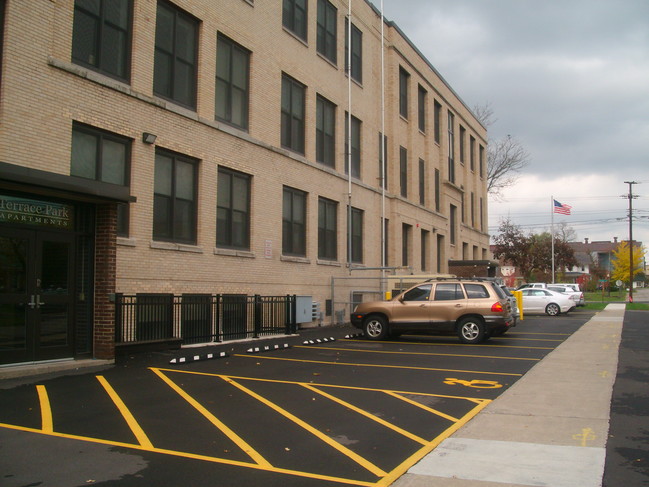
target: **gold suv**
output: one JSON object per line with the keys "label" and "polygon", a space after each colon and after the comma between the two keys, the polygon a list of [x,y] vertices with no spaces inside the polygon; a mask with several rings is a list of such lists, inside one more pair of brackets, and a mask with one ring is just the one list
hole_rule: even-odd
{"label": "gold suv", "polygon": [[388,337],[396,337],[404,333],[456,333],[462,343],[473,344],[479,343],[493,336],[503,335],[513,324],[511,307],[506,296],[496,283],[490,280],[448,278],[430,280],[412,287],[389,301],[379,301],[360,303],[351,314],[351,321],[354,326],[363,330],[366,337],[373,340],[379,340]]}

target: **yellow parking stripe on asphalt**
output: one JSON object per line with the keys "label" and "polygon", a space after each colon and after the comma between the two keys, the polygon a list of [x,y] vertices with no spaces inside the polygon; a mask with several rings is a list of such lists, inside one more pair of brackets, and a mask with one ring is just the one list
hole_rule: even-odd
{"label": "yellow parking stripe on asphalt", "polygon": [[48,432],[38,429],[3,423],[0,423],[0,428],[4,428],[13,430],[45,435],[55,437],[88,442],[138,450],[184,458],[205,461],[225,465],[248,468],[275,473],[290,475],[304,478],[320,480],[342,484],[364,487],[375,487],[377,483],[331,476],[264,465],[259,464],[233,460],[192,453],[164,449],[154,447],[150,448],[146,448],[140,445],[120,442],[115,441],[56,432]]}
{"label": "yellow parking stripe on asphalt", "polygon": [[146,434],[128,408],[105,378],[102,376],[96,376],[98,380],[120,412],[141,446],[148,449],[153,447],[153,445]]}
{"label": "yellow parking stripe on asphalt", "polygon": [[303,383],[302,386],[310,390],[350,409],[357,413],[390,429],[410,439],[423,445],[427,444],[428,441],[401,428],[378,417],[368,412],[332,395],[318,389],[309,384]]}
{"label": "yellow parking stripe on asphalt", "polygon": [[296,416],[274,403],[226,376],[218,376],[225,381],[266,405],[288,419],[292,421],[324,442],[331,446],[357,463],[365,468],[376,476],[382,477],[388,474],[375,465],[325,434],[321,432]]}
{"label": "yellow parking stripe on asphalt", "polygon": [[190,404],[215,426],[227,436],[259,465],[270,467],[272,466],[268,461],[251,446],[227,426],[219,420],[203,406],[165,375],[159,369],[151,368],[151,370],[184,399]]}
{"label": "yellow parking stripe on asphalt", "polygon": [[446,414],[422,404],[412,400],[394,392],[390,391],[384,391],[388,394],[396,398],[406,402],[420,408],[425,410],[450,421],[454,422],[454,423],[459,421],[459,419]]}
{"label": "yellow parking stripe on asphalt", "polygon": [[336,362],[296,359],[292,359],[279,357],[261,356],[257,355],[253,356],[240,354],[236,354],[233,356],[259,359],[287,361],[296,362],[313,363],[342,366],[367,367],[382,368],[392,368],[410,370],[464,373],[476,374],[497,375],[521,377],[524,374],[513,373],[495,372],[449,369],[432,368],[408,366],[399,366],[383,364],[373,364],[351,363]]}
{"label": "yellow parking stripe on asphalt", "polygon": [[327,347],[309,346],[294,346],[294,348],[322,349],[338,351],[374,353],[386,354],[407,355],[441,356],[448,357],[477,358],[507,360],[537,361],[541,360],[537,358],[508,357],[496,356],[474,355],[470,354],[455,354],[428,352],[416,352],[396,351],[374,350],[368,349],[346,348]]}
{"label": "yellow parking stripe on asphalt", "polygon": [[[536,347],[517,345],[501,345],[489,343],[475,344],[449,343],[416,342],[409,342],[405,340],[401,340],[399,341],[382,341],[379,343],[406,345],[429,346],[457,347],[470,347],[475,349],[479,347],[482,348],[488,347],[489,348],[511,348],[535,350],[553,350],[555,347]],[[368,343],[368,340],[360,340],[346,339],[345,342],[353,342]],[[498,337],[499,339],[503,337]]]}
{"label": "yellow parking stripe on asphalt", "polygon": [[41,413],[42,431],[50,434],[53,430],[53,422],[51,408],[47,391],[44,385],[36,385],[37,390],[39,399]]}

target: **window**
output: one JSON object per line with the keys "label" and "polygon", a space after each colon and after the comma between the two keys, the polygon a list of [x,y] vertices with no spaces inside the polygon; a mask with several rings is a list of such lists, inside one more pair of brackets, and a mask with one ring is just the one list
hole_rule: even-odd
{"label": "window", "polygon": [[480,230],[484,232],[484,206],[483,199],[484,198],[480,197],[479,202],[479,212],[480,226]]}
{"label": "window", "polygon": [[337,260],[337,221],[338,203],[334,201],[323,198],[319,198],[318,225],[318,258],[328,260]]}
{"label": "window", "polygon": [[483,285],[477,284],[468,284],[468,283],[464,285],[468,300],[469,299],[474,299],[489,298],[490,296],[488,290]]}
{"label": "window", "polygon": [[456,283],[438,283],[435,288],[434,301],[455,300],[459,300],[464,298],[464,295],[462,291],[461,285]]}
{"label": "window", "polygon": [[120,136],[75,123],[73,126],[72,139],[71,175],[125,186],[129,186],[129,169],[131,140]]}
{"label": "window", "polygon": [[317,52],[336,65],[337,59],[337,9],[327,0],[318,0],[317,23]]}
{"label": "window", "polygon": [[448,179],[451,183],[455,183],[455,155],[454,132],[454,116],[449,110],[448,115]]}
{"label": "window", "polygon": [[345,122],[345,131],[346,135],[345,140],[345,151],[346,155],[345,162],[345,174],[349,174],[349,153],[351,158],[352,171],[351,175],[356,178],[360,179],[361,173],[361,121],[352,115],[351,120],[351,154],[350,154],[349,143],[349,117],[346,113]]}
{"label": "window", "polygon": [[474,192],[470,192],[470,210],[471,226],[475,228],[475,196]]}
{"label": "window", "polygon": [[198,21],[194,18],[171,5],[159,0],[157,10],[155,44],[154,75],[154,94],[191,108],[195,108],[196,102],[197,41]]}
{"label": "window", "polygon": [[475,145],[476,141],[474,137],[470,135],[469,141],[470,155],[469,153],[470,163],[470,167],[471,171],[475,171]]}
{"label": "window", "polygon": [[216,119],[247,130],[249,113],[249,68],[250,52],[226,37],[219,35],[217,43],[216,82],[216,96],[215,109]]}
{"label": "window", "polygon": [[[352,22],[351,27],[351,78],[355,80],[359,83],[362,83],[362,33]],[[350,75],[349,62],[349,22],[346,18],[345,41],[345,72]]]}
{"label": "window", "polygon": [[[379,186],[387,190],[388,184],[388,161],[387,157],[388,151],[388,141],[387,136],[383,136],[379,131],[379,139],[378,143],[379,147],[379,171],[378,171],[380,178],[379,182]],[[381,144],[381,140],[383,140],[383,147]]]}
{"label": "window", "polygon": [[434,138],[436,143],[439,144],[441,143],[441,113],[442,107],[439,102],[435,101],[434,104]]}
{"label": "window", "polygon": [[351,207],[351,223],[348,229],[351,233],[351,247],[349,255],[350,261],[354,263],[362,263],[363,259],[363,210]]}
{"label": "window", "polygon": [[219,168],[218,175],[217,200],[217,218],[216,243],[218,247],[249,250],[250,246],[250,204],[251,176],[223,168]]}
{"label": "window", "polygon": [[402,266],[410,266],[410,252],[411,240],[412,226],[407,224],[402,224]]}
{"label": "window", "polygon": [[335,169],[335,118],[336,106],[326,99],[318,95],[316,101],[316,161]]}
{"label": "window", "polygon": [[154,189],[154,209],[153,236],[154,240],[158,240],[192,244],[196,244],[197,196],[197,172],[198,162],[192,158],[161,150],[157,150],[155,160]]}
{"label": "window", "polygon": [[429,241],[429,236],[430,232],[422,229],[421,232],[421,271],[428,271],[428,263]]}
{"label": "window", "polygon": [[283,14],[282,18],[283,26],[305,42],[307,39],[307,0],[283,0]]}
{"label": "window", "polygon": [[388,246],[389,240],[389,219],[382,218],[383,234],[382,262],[382,266],[387,266],[389,261],[389,244]]}
{"label": "window", "polygon": [[[130,163],[131,139],[75,123],[73,126],[71,156],[70,175],[125,186],[130,186]],[[117,232],[118,236],[127,236],[129,231],[129,206],[125,204],[118,204]]]}
{"label": "window", "polygon": [[434,172],[435,180],[435,209],[438,213],[440,210],[440,194],[441,188],[440,173],[439,169],[436,168]]}
{"label": "window", "polygon": [[283,75],[282,80],[281,132],[281,146],[304,155],[305,145],[305,86],[286,75]]}
{"label": "window", "polygon": [[289,187],[285,187],[283,193],[283,211],[282,234],[282,251],[284,255],[306,256],[306,193]]}
{"label": "window", "polygon": [[400,147],[400,193],[402,197],[406,198],[408,195],[408,160],[407,149],[403,147]]}
{"label": "window", "polygon": [[129,76],[130,43],[131,31],[131,0],[75,0],[72,48],[72,61],[121,80],[127,81]]}
{"label": "window", "polygon": [[425,205],[425,162],[423,159],[419,159],[419,202],[421,205]]}
{"label": "window", "polygon": [[453,205],[450,205],[450,223],[449,221],[450,229],[450,244],[455,246],[456,242],[456,236],[457,214],[457,207]]}
{"label": "window", "polygon": [[481,144],[479,147],[479,174],[480,178],[484,178],[484,158],[485,150],[484,148]]}
{"label": "window", "polygon": [[426,133],[426,111],[427,91],[419,84],[418,91],[418,119],[419,131]]}
{"label": "window", "polygon": [[431,284],[423,284],[406,292],[403,296],[403,301],[428,301],[430,297],[432,286]]}
{"label": "window", "polygon": [[401,67],[399,69],[399,112],[401,116],[407,119],[408,117],[408,89],[410,74]]}
{"label": "window", "polygon": [[465,164],[465,149],[466,133],[466,129],[461,125],[460,124],[459,131],[459,156],[460,162],[461,164]]}

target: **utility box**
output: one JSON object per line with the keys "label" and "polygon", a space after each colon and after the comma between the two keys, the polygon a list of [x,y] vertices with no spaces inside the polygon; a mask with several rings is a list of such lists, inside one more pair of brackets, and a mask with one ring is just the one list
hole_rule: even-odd
{"label": "utility box", "polygon": [[296,314],[295,318],[296,323],[311,323],[313,319],[313,305],[312,296],[296,296]]}

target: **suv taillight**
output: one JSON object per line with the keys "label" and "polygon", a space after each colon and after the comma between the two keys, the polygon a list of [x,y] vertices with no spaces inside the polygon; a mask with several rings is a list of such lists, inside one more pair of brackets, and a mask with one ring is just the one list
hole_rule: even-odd
{"label": "suv taillight", "polygon": [[491,310],[493,312],[503,312],[504,310],[502,304],[499,302],[497,302],[492,305]]}

